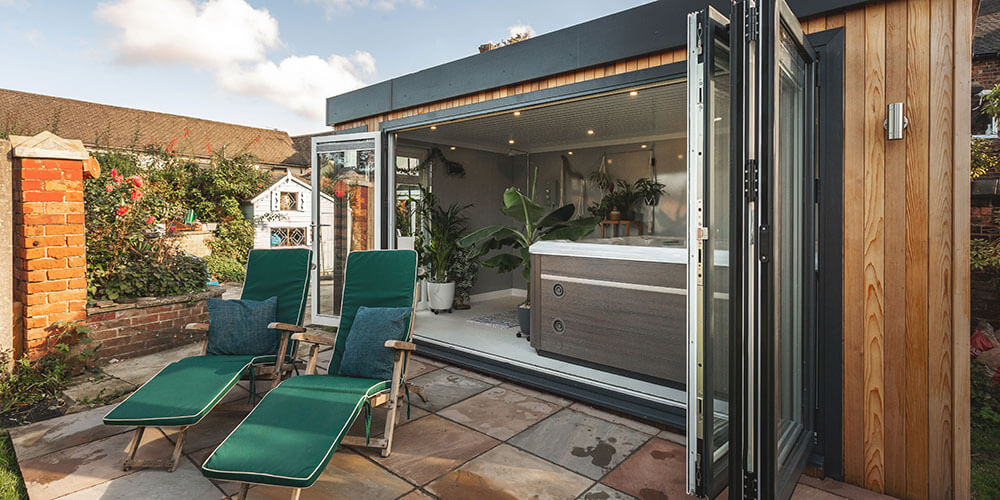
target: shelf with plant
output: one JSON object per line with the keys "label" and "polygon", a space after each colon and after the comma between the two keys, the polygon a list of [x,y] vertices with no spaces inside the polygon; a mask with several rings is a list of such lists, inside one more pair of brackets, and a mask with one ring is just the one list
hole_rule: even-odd
{"label": "shelf with plant", "polygon": [[622,179],[612,180],[606,172],[596,171],[591,174],[590,178],[604,193],[601,199],[592,203],[588,210],[591,214],[604,220],[636,220],[635,208],[641,204],[651,207],[657,205],[665,191],[665,185],[649,178],[641,178],[632,183]]}

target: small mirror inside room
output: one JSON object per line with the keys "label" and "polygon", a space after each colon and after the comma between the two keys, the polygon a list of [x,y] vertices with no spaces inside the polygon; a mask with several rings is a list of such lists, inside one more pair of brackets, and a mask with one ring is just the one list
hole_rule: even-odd
{"label": "small mirror inside room", "polygon": [[[395,239],[398,248],[417,248],[426,267],[434,267],[426,250],[436,237],[422,220],[441,230],[446,226],[464,236],[490,226],[506,226],[525,235],[527,218],[536,228],[555,218],[591,220],[590,231],[565,231],[532,246],[531,274],[522,273],[521,259],[528,257],[516,247],[503,250],[511,255],[507,273],[488,266],[497,249],[473,259],[468,251],[451,260],[449,276],[425,276],[414,335],[423,342],[602,386],[668,404],[683,404],[685,379],[686,145],[686,84],[681,80],[620,89],[594,96],[563,100],[529,108],[515,108],[462,120],[424,125],[395,133]],[[433,304],[437,289],[426,284],[444,279],[455,282],[453,307]],[[505,213],[504,196],[511,186],[533,202],[530,209]],[[536,281],[531,302],[532,328],[522,334],[518,306],[527,300],[529,278]]]}

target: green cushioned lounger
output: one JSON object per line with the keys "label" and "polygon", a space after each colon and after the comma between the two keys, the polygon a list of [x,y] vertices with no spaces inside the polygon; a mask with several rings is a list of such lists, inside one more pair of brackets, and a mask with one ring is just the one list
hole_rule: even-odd
{"label": "green cushioned lounger", "polygon": [[[294,488],[293,497],[315,482],[340,444],[365,445],[381,448],[383,456],[388,456],[395,424],[395,410],[405,379],[404,371],[407,354],[414,346],[408,342],[412,336],[417,258],[413,250],[377,250],[350,252],[347,260],[341,322],[335,342],[300,334],[292,336],[313,344],[310,356],[316,356],[318,343],[334,344],[334,352],[327,375],[316,375],[314,367],[311,373],[290,378],[268,393],[247,417],[213,452],[202,467],[203,474],[210,478],[242,483],[240,497],[245,498],[249,483],[275,485]],[[360,306],[373,307],[411,307],[411,312],[405,341],[388,341],[385,346],[396,349],[392,380],[383,380],[338,376],[339,368],[354,319]],[[388,407],[384,437],[371,439],[346,436],[347,431],[364,410],[382,404]]]}
{"label": "green cushioned lounger", "polygon": [[[126,470],[134,466],[175,468],[182,449],[185,431],[189,426],[197,424],[241,379],[249,376],[251,380],[274,379],[276,384],[295,367],[293,356],[298,344],[288,336],[293,331],[299,331],[304,315],[312,261],[312,251],[304,248],[282,248],[278,249],[255,249],[249,253],[247,271],[241,298],[251,300],[265,300],[271,297],[277,297],[276,325],[272,324],[283,335],[279,352],[286,352],[279,364],[277,355],[256,356],[246,355],[204,355],[207,344],[207,339],[202,348],[202,355],[183,359],[169,364],[107,414],[104,418],[105,425],[138,426],[123,465]],[[178,427],[182,429],[176,443],[172,459],[168,462],[135,460],[135,455],[145,427]],[[189,324],[188,329],[207,331],[207,325]]]}

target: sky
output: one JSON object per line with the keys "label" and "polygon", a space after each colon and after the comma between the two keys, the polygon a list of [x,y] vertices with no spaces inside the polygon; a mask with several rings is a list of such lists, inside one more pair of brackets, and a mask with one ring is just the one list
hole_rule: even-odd
{"label": "sky", "polygon": [[480,43],[497,42],[521,31],[536,36],[648,2],[644,0],[506,0],[502,1],[458,0],[152,0],[64,1],[0,0],[0,47],[4,47],[4,69],[0,73],[0,88],[10,89],[287,131],[293,135],[328,130],[324,122],[325,98],[477,53]]}

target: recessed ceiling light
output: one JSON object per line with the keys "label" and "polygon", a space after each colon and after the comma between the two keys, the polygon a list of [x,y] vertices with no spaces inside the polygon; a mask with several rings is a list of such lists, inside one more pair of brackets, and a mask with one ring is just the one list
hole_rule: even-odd
{"label": "recessed ceiling light", "polygon": [[[451,146],[450,149],[450,150],[454,150],[452,151],[456,150],[456,147],[455,146]],[[643,147],[645,147],[644,145]]]}
{"label": "recessed ceiling light", "polygon": [[509,144],[513,144],[516,142],[512,139],[511,139],[509,140],[508,141]]}
{"label": "recessed ceiling light", "polygon": [[606,163],[609,164],[613,164],[613,160],[611,159],[607,159]]}
{"label": "recessed ceiling light", "polygon": [[646,144],[642,144],[641,147],[642,148],[644,149],[648,147]]}
{"label": "recessed ceiling light", "polygon": [[521,112],[520,111],[517,111],[513,112],[513,115],[516,116],[520,116],[521,114]]}
{"label": "recessed ceiling light", "polygon": [[594,130],[590,129],[586,131],[588,135],[593,135],[595,133]]}
{"label": "recessed ceiling light", "polygon": [[573,153],[574,152],[570,151],[569,150],[568,155],[573,155]]}
{"label": "recessed ceiling light", "polygon": [[638,95],[638,91],[633,91],[629,92],[629,95],[634,97]]}
{"label": "recessed ceiling light", "polygon": [[430,126],[430,130],[435,130],[438,128],[435,126]]}

